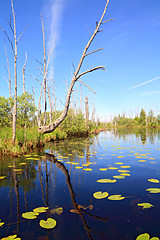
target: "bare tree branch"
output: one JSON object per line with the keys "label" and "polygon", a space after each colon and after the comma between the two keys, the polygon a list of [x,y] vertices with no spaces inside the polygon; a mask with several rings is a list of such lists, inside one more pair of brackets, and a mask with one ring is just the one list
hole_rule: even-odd
{"label": "bare tree branch", "polygon": [[106,20],[100,24],[103,24],[110,21],[115,20],[115,18],[111,18],[111,19]]}
{"label": "bare tree branch", "polygon": [[86,84],[80,80],[77,80],[80,82],[90,89],[95,95],[97,93],[95,92]]}
{"label": "bare tree branch", "polygon": [[107,0],[104,10],[99,21],[98,23],[97,21],[96,27],[93,34],[92,35],[89,40],[85,47],[81,57],[77,68],[75,72],[74,73],[69,89],[66,100],[66,103],[64,109],[59,118],[54,121],[53,123],[46,126],[43,126],[39,127],[39,131],[40,131],[45,134],[45,133],[49,133],[54,131],[61,123],[65,118],[67,115],[70,103],[71,95],[73,91],[73,88],[76,82],[82,75],[86,74],[95,70],[102,69],[102,70],[106,69],[102,66],[96,67],[89,70],[80,74],[79,73],[80,70],[85,57],[90,46],[93,40],[99,31],[102,31],[98,29],[100,28],[100,26],[102,23],[104,16],[105,16],[109,1],[110,0]]}
{"label": "bare tree branch", "polygon": [[34,60],[36,61],[43,66],[43,63],[36,59]]}
{"label": "bare tree branch", "polygon": [[76,81],[77,80],[82,76],[90,72],[92,72],[96,70],[101,70],[99,69],[104,70],[105,70],[105,67],[103,66],[99,66],[94,68],[93,68],[86,71],[80,74],[76,77]]}
{"label": "bare tree branch", "polygon": [[23,34],[26,30],[28,26],[28,24],[26,27],[20,35],[17,40],[17,45],[19,41]]}
{"label": "bare tree branch", "polygon": [[5,30],[1,27],[3,26],[0,26],[1,30],[3,31],[11,45],[12,50],[13,54],[15,54],[13,44]]}
{"label": "bare tree branch", "polygon": [[91,54],[99,51],[104,49],[105,48],[100,48],[98,49],[93,51],[86,54],[85,53],[85,57]]}

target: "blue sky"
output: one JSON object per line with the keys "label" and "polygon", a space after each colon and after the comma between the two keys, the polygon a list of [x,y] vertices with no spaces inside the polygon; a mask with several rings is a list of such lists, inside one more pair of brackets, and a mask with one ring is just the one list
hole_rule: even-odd
{"label": "blue sky", "polygon": [[[143,108],[148,111],[152,108],[156,113],[160,113],[160,107],[159,103],[160,95],[160,57],[160,0],[143,0],[110,0],[105,19],[114,18],[116,19],[107,23],[102,26],[103,31],[97,35],[92,45],[90,50],[94,50],[103,46],[104,50],[94,54],[85,59],[83,64],[82,71],[100,65],[104,65],[107,71],[97,71],[84,76],[81,80],[91,87],[96,92],[95,96],[85,85],[76,84],[74,98],[76,102],[78,90],[78,104],[82,95],[84,101],[85,96],[89,97],[90,109],[90,116],[92,112],[92,107],[95,102],[96,114],[103,119],[108,119],[112,116],[119,113],[133,114],[134,115]],[[16,14],[17,32],[18,37],[26,26],[28,26],[21,39],[18,44],[18,94],[22,94],[22,69],[25,59],[25,51],[29,57],[26,66],[26,89],[31,93],[34,86],[36,103],[38,101],[40,90],[40,85],[31,75],[43,80],[38,69],[39,65],[35,60],[43,61],[43,51],[40,12],[42,12],[44,23],[46,38],[46,46],[48,50],[51,46],[55,38],[55,46],[50,63],[50,76],[54,77],[57,99],[60,110],[63,106],[61,102],[65,103],[66,89],[65,81],[69,86],[73,73],[73,68],[76,68],[84,48],[98,21],[103,11],[106,0],[33,0],[24,1],[20,0],[14,0],[14,6]],[[4,45],[6,45],[9,58],[12,80],[12,89],[14,86],[14,76],[13,55],[9,44],[3,32],[0,30],[0,95],[8,98],[9,92],[7,82],[6,59]],[[7,31],[9,36],[12,36],[6,20],[10,18],[11,10],[10,0],[0,1],[0,25]],[[134,87],[155,78],[157,79],[135,88]]]}

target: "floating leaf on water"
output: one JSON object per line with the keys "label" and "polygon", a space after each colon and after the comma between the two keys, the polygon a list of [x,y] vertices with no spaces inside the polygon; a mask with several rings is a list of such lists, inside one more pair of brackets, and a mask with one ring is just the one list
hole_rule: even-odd
{"label": "floating leaf on water", "polygon": [[122,168],[130,168],[130,166],[119,166]]}
{"label": "floating leaf on water", "polygon": [[82,166],[84,166],[88,167],[89,165],[87,162],[86,164],[82,164]]}
{"label": "floating leaf on water", "polygon": [[139,162],[146,162],[146,160],[139,160]]}
{"label": "floating leaf on water", "polygon": [[159,183],[159,180],[158,179],[154,179],[152,178],[147,180],[150,182],[155,183]]}
{"label": "floating leaf on water", "polygon": [[4,179],[6,176],[0,176],[0,180]]}
{"label": "floating leaf on water", "polygon": [[72,165],[78,165],[80,163],[72,162]]}
{"label": "floating leaf on water", "polygon": [[103,192],[103,193],[100,191],[96,192],[93,194],[93,197],[97,199],[101,199],[105,198],[109,195],[108,192]]}
{"label": "floating leaf on water", "polygon": [[123,158],[125,156],[117,156],[117,158]]}
{"label": "floating leaf on water", "polygon": [[152,204],[148,203],[141,203],[137,204],[138,206],[143,207],[143,209],[154,207]]}
{"label": "floating leaf on water", "polygon": [[51,229],[55,227],[56,225],[56,220],[52,219],[53,218],[48,218],[47,221],[43,220],[41,220],[39,224],[40,224],[40,226],[47,229]]}
{"label": "floating leaf on water", "polygon": [[0,227],[4,225],[5,223],[4,222],[0,222]]}
{"label": "floating leaf on water", "polygon": [[121,162],[117,162],[114,164],[123,165],[123,163]]}
{"label": "floating leaf on water", "polygon": [[122,200],[126,197],[123,197],[120,195],[112,195],[107,198],[110,200]]}
{"label": "floating leaf on water", "polygon": [[98,170],[102,171],[106,171],[108,169],[106,168],[101,168]]}
{"label": "floating leaf on water", "polygon": [[151,193],[160,193],[160,188],[148,188],[150,189],[146,189],[146,191],[149,191]]}
{"label": "floating leaf on water", "polygon": [[118,170],[118,172],[120,172],[124,173],[131,172],[129,170],[121,169],[123,170]]}
{"label": "floating leaf on water", "polygon": [[26,163],[21,163],[18,165],[26,165]]}
{"label": "floating leaf on water", "polygon": [[80,214],[80,211],[77,209],[71,209],[70,212],[73,213]]}
{"label": "floating leaf on water", "polygon": [[87,171],[92,171],[92,169],[90,168],[85,168],[82,170]]}
{"label": "floating leaf on water", "polygon": [[81,205],[78,205],[78,209],[82,209],[80,208],[85,209],[89,208],[91,211],[93,209],[93,205],[88,205],[90,206],[85,207]]}
{"label": "floating leaf on water", "polygon": [[68,164],[72,164],[72,162],[68,161],[64,163]]}
{"label": "floating leaf on water", "polygon": [[127,173],[123,173],[119,175],[125,176],[129,176],[131,175]]}
{"label": "floating leaf on water", "polygon": [[121,175],[115,175],[117,176],[113,176],[113,178],[120,179],[124,179],[126,177]]}
{"label": "floating leaf on water", "polygon": [[112,170],[119,169],[117,167],[108,167],[108,169]]}
{"label": "floating leaf on water", "polygon": [[63,212],[63,208],[61,207],[57,208],[55,208],[50,211],[51,214],[57,213],[59,215]]}
{"label": "floating leaf on water", "polygon": [[116,181],[116,179],[111,180],[113,179],[100,179],[98,180],[97,181],[97,182],[102,183],[115,183]]}
{"label": "floating leaf on water", "polygon": [[83,167],[79,166],[74,167],[77,169],[81,169]]}
{"label": "floating leaf on water", "polygon": [[143,233],[145,234],[141,234],[135,239],[138,240],[149,240],[150,239],[150,235],[147,233]]}
{"label": "floating leaf on water", "polygon": [[33,208],[33,212],[40,213],[46,212],[48,208],[49,210],[49,207],[39,207],[34,209]]}
{"label": "floating leaf on water", "polygon": [[23,213],[22,216],[24,218],[29,219],[33,219],[37,218],[38,217],[36,216],[40,214],[37,212],[25,212],[27,213]]}
{"label": "floating leaf on water", "polygon": [[10,235],[10,236],[2,238],[1,240],[21,240],[21,238],[17,238],[17,235]]}

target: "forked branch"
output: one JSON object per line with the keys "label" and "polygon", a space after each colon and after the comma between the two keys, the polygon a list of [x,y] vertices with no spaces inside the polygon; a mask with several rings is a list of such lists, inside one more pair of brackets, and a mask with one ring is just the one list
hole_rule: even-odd
{"label": "forked branch", "polygon": [[109,0],[107,0],[104,10],[100,19],[99,22],[96,23],[96,27],[93,34],[92,35],[89,40],[85,47],[81,57],[77,68],[75,72],[74,73],[70,86],[68,92],[66,100],[66,103],[63,111],[59,118],[57,119],[52,123],[46,126],[43,126],[39,127],[39,131],[40,131],[45,134],[45,133],[49,133],[54,131],[61,123],[65,118],[67,115],[70,103],[71,95],[73,91],[73,88],[76,82],[77,81],[78,81],[80,77],[90,72],[92,72],[99,69],[104,70],[106,69],[102,66],[99,66],[86,71],[81,73],[79,73],[85,57],[90,54],[96,52],[100,50],[101,49],[98,49],[89,53],[87,53],[88,50],[93,40],[97,34],[97,33],[101,31],[100,27],[101,25],[102,24],[108,21],[109,20],[107,20],[103,22],[103,19],[106,13],[107,8],[108,6]]}

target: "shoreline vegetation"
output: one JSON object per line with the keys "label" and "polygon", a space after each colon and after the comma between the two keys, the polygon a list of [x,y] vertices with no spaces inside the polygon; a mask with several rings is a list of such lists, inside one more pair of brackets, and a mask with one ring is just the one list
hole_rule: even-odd
{"label": "shoreline vegetation", "polygon": [[[134,117],[126,117],[123,113],[123,115],[114,116],[109,122],[101,122],[99,118],[95,122],[95,118],[91,120],[86,120],[84,114],[81,110],[69,109],[68,115],[58,128],[55,129],[52,133],[44,134],[38,131],[37,118],[35,114],[37,110],[32,101],[32,96],[27,93],[27,105],[25,99],[26,99],[26,95],[19,96],[18,101],[17,124],[15,144],[13,144],[12,137],[12,99],[5,99],[4,97],[0,97],[0,157],[7,155],[18,157],[30,152],[36,151],[40,151],[44,149],[45,145],[49,142],[53,142],[67,139],[77,137],[87,137],[93,134],[97,134],[101,131],[116,129],[129,129],[136,128],[142,129],[147,128],[147,129],[151,128],[160,129],[160,115],[155,116],[153,109],[147,115],[144,109],[140,110],[142,111]],[[52,120],[57,119],[57,117],[61,115],[61,111],[52,111]],[[50,112],[46,112],[46,123],[49,124],[50,120]],[[43,126],[43,113],[41,116],[41,123]]]}

